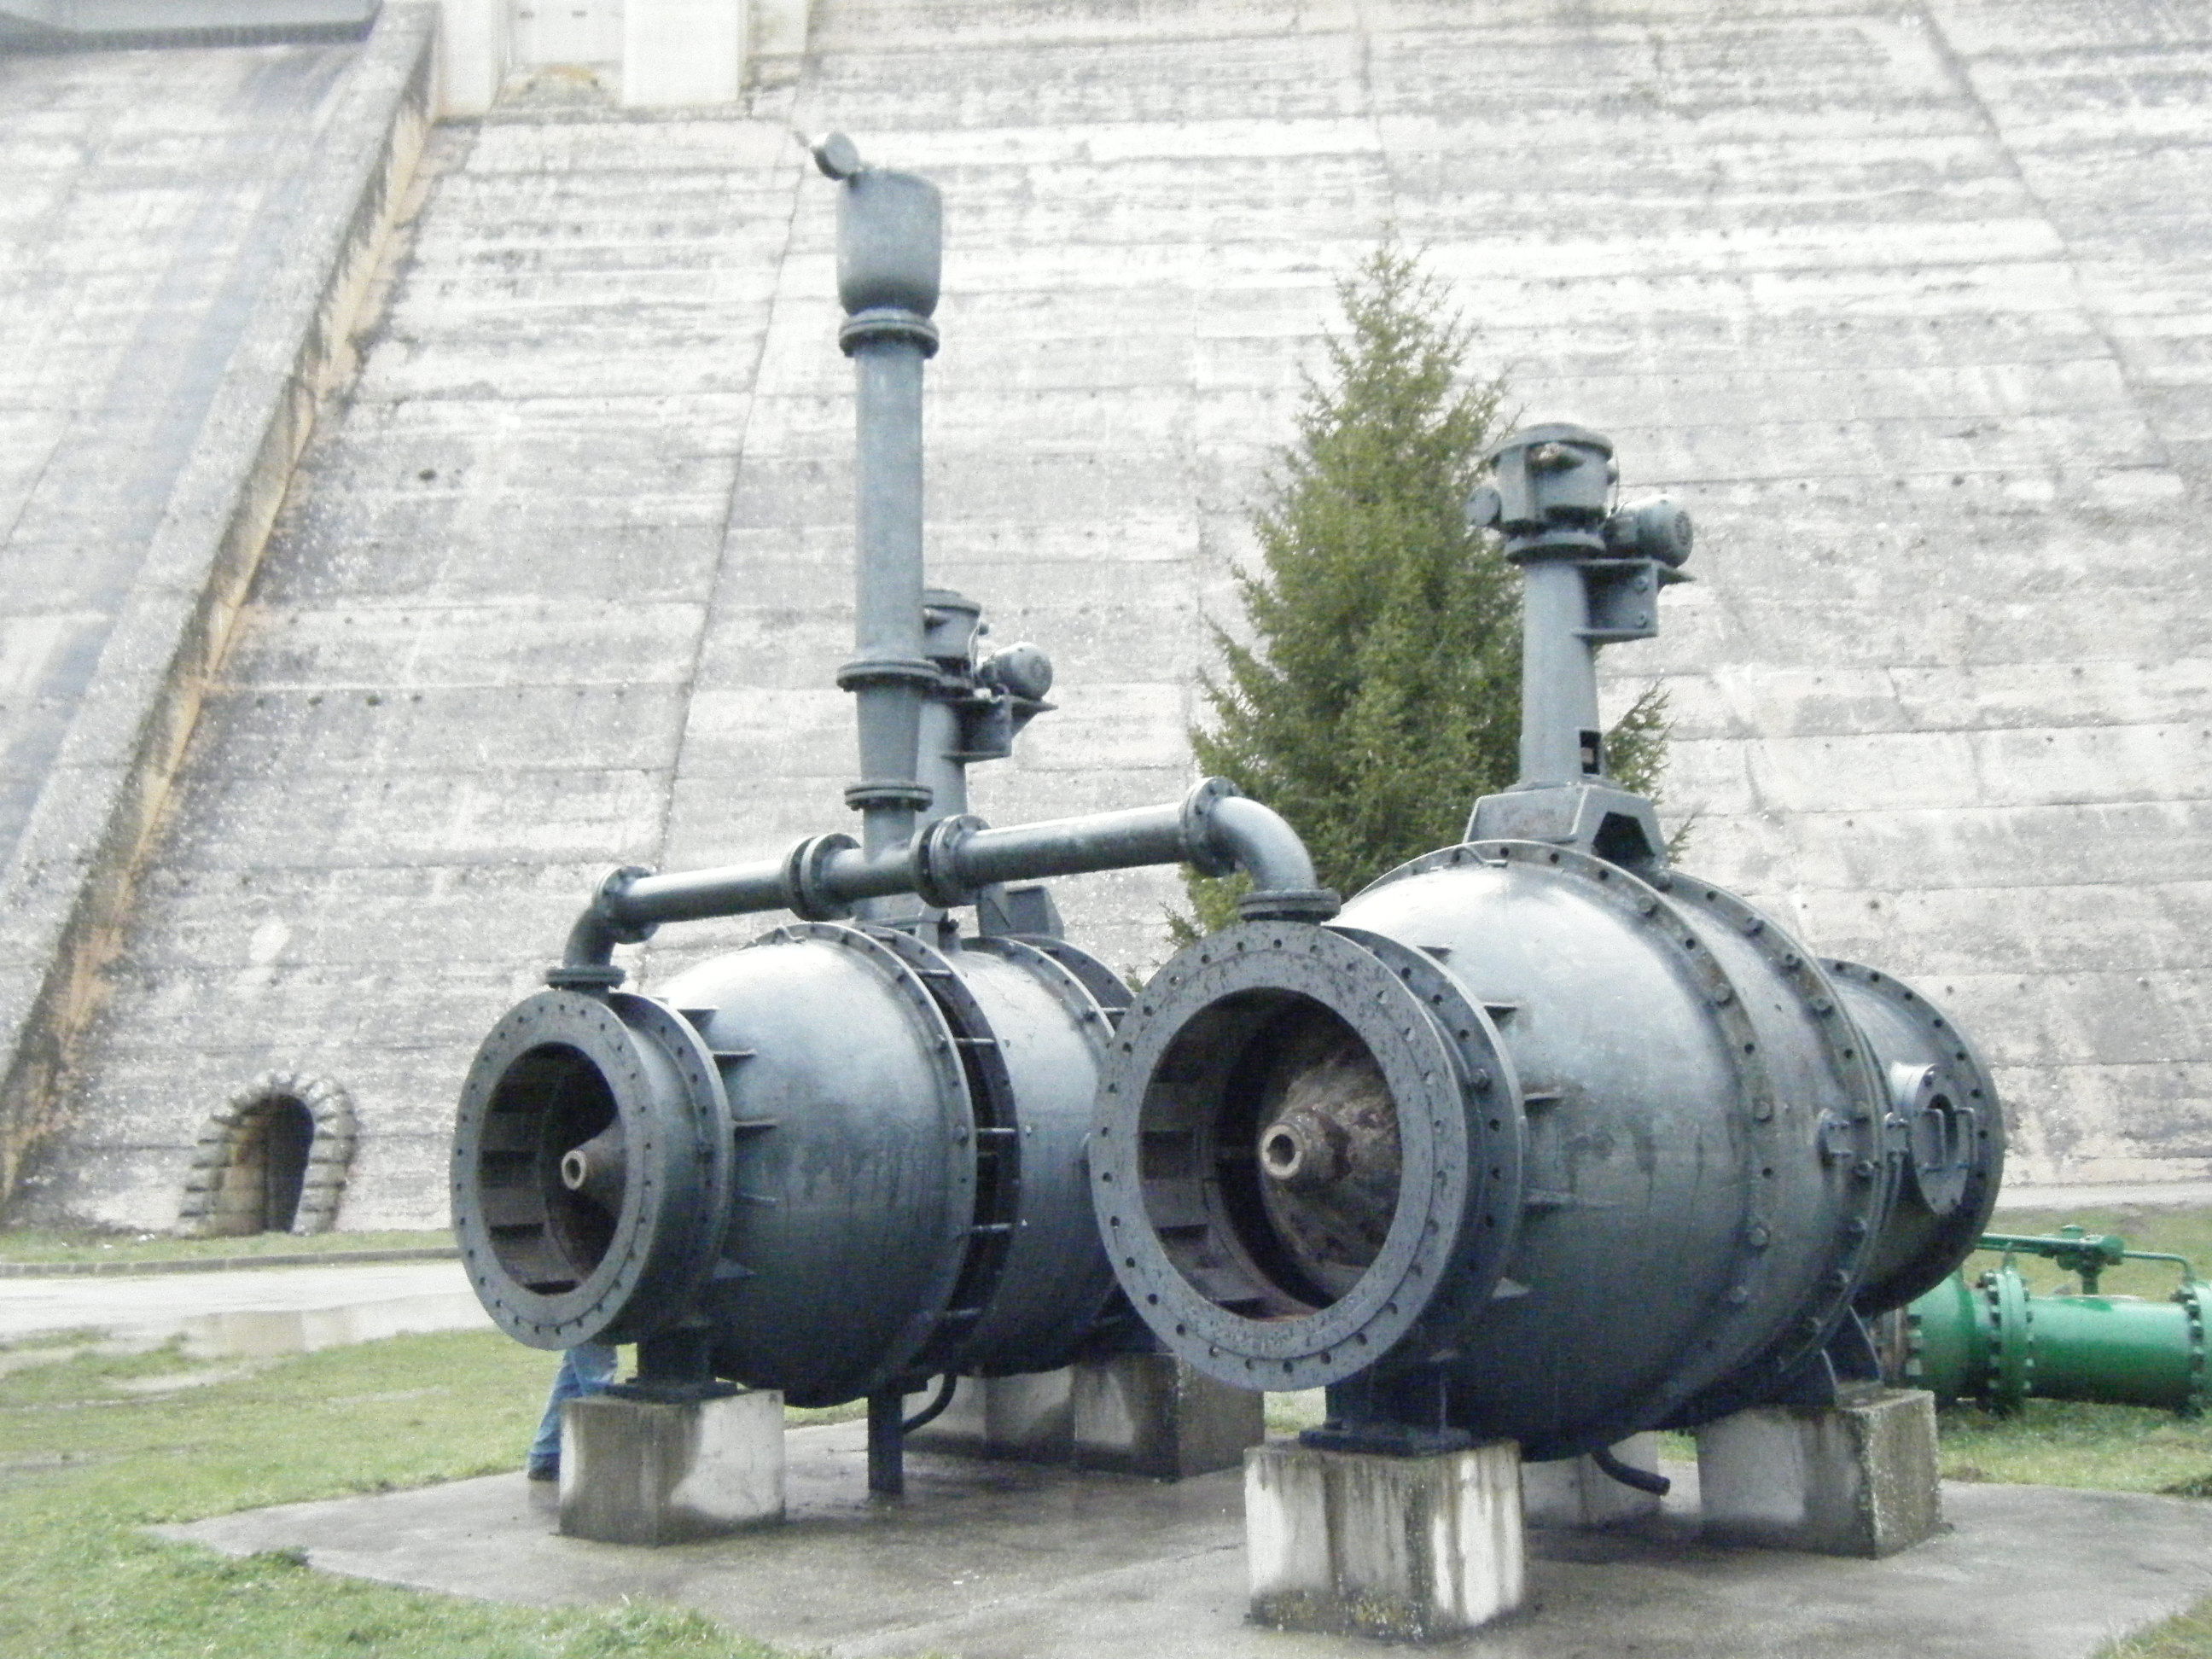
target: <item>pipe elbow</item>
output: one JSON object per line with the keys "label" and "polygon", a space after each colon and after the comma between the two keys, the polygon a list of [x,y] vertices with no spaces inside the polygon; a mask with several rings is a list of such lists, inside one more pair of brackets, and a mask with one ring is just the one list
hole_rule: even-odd
{"label": "pipe elbow", "polygon": [[624,917],[621,899],[634,881],[651,872],[641,866],[622,866],[604,878],[588,905],[572,925],[561,963],[548,973],[547,983],[556,988],[577,989],[611,988],[623,982],[623,971],[611,963],[614,945],[643,941],[655,931],[653,923],[637,923]]}
{"label": "pipe elbow", "polygon": [[1341,905],[1337,893],[1319,885],[1310,855],[1292,826],[1271,809],[1239,793],[1224,779],[1204,780],[1185,800],[1183,811],[1186,844],[1191,863],[1209,875],[1240,869],[1249,877],[1253,890],[1239,901],[1239,913],[1245,920],[1323,921],[1336,915]]}

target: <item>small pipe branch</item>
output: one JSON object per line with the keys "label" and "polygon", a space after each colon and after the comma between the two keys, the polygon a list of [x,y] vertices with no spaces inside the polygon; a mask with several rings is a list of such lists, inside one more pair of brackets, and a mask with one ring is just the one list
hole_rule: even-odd
{"label": "small pipe branch", "polygon": [[653,875],[631,866],[611,873],[571,930],[563,963],[549,974],[549,983],[581,989],[618,985],[623,975],[610,963],[615,944],[641,942],[664,922],[785,910],[826,920],[865,899],[917,893],[966,903],[986,885],[1184,862],[1213,876],[1242,869],[1253,884],[1238,908],[1247,920],[1326,921],[1340,908],[1336,894],[1318,886],[1310,856],[1293,829],[1271,809],[1237,794],[1225,781],[1209,778],[1178,803],[991,830],[969,818],[945,819],[901,847],[870,853],[843,836],[815,836],[778,860],[672,875]]}

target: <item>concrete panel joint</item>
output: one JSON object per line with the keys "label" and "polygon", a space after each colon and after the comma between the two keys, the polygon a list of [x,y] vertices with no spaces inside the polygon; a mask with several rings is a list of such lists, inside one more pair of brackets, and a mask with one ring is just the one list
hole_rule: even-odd
{"label": "concrete panel joint", "polygon": [[1925,1390],[1873,1389],[1831,1408],[1758,1407],[1708,1424],[1697,1431],[1704,1533],[1715,1540],[1874,1559],[1892,1554],[1933,1536],[1941,1528],[1934,1398]]}

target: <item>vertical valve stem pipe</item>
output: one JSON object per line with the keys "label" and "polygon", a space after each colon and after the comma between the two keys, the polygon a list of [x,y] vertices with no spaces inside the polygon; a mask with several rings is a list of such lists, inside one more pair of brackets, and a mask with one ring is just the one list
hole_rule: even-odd
{"label": "vertical valve stem pipe", "polygon": [[1577,784],[1603,776],[1588,563],[1607,555],[1602,528],[1615,476],[1610,441],[1583,428],[1553,423],[1516,431],[1494,447],[1490,456],[1495,483],[1470,505],[1474,523],[1502,531],[1507,556],[1525,576],[1520,789]]}
{"label": "vertical valve stem pipe", "polygon": [[938,298],[942,241],[940,198],[934,185],[915,175],[864,167],[845,177],[839,205],[839,293],[848,317],[838,338],[855,368],[857,412],[855,483],[856,654],[838,676],[838,684],[856,695],[860,781],[846,791],[848,802],[863,812],[863,847],[871,855],[906,845],[931,793],[919,780],[917,762],[921,705],[938,673],[924,652],[922,383],[924,362],[935,351],[939,336],[929,319]]}
{"label": "vertical valve stem pipe", "polygon": [[1529,558],[1520,562],[1524,581],[1524,605],[1520,783],[1531,787],[1583,783],[1599,770],[1589,756],[1589,735],[1599,729],[1595,648],[1586,636],[1589,626],[1588,592],[1582,567],[1571,558]]}

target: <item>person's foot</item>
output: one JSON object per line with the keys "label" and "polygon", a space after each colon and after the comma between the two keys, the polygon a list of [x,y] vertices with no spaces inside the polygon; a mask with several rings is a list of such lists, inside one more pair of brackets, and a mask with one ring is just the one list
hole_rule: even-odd
{"label": "person's foot", "polygon": [[557,1481],[559,1475],[559,1464],[557,1460],[532,1461],[526,1467],[527,1480],[538,1482]]}

